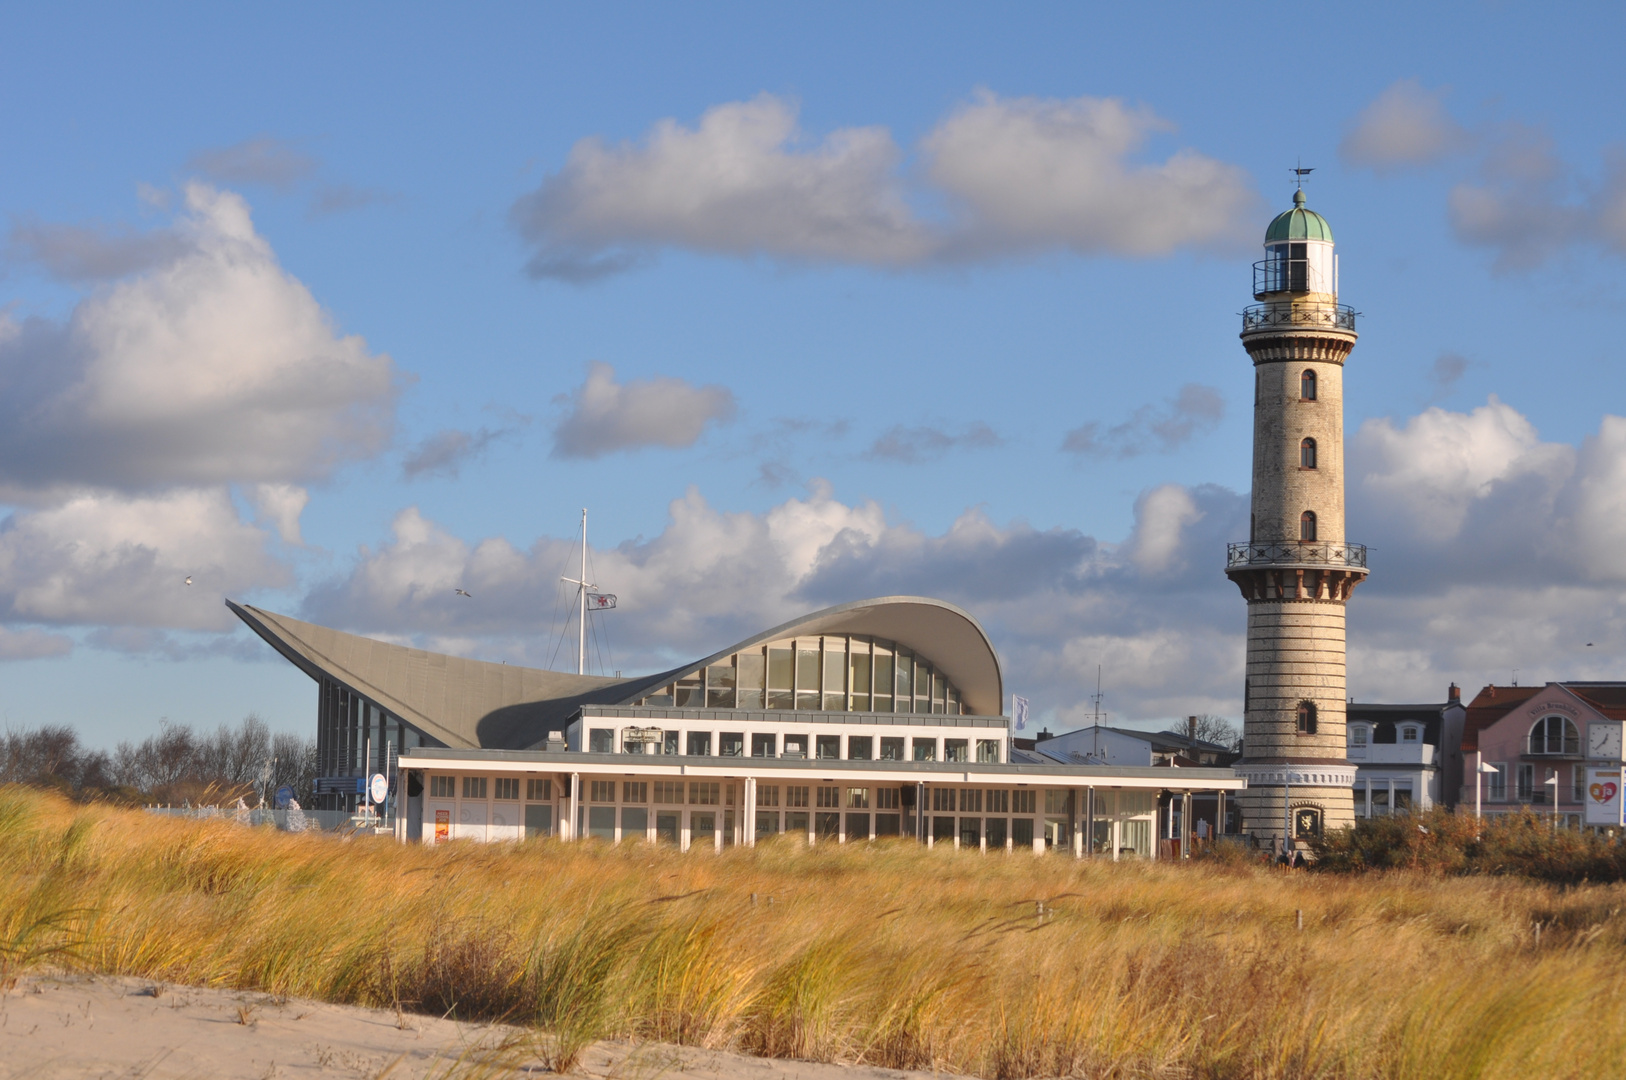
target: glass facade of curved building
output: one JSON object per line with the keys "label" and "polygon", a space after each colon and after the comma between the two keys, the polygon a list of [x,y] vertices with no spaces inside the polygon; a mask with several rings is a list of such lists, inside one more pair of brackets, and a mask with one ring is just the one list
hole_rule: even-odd
{"label": "glass facade of curved building", "polygon": [[826,635],[783,639],[740,651],[681,677],[636,702],[643,707],[860,712],[962,715],[961,692],[939,672],[928,658],[890,642],[865,635]]}

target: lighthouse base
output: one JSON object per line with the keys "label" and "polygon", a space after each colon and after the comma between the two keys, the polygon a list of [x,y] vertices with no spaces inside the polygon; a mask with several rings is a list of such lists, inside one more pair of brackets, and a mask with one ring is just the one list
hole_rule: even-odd
{"label": "lighthouse base", "polygon": [[1233,767],[1236,773],[1248,781],[1248,788],[1234,797],[1242,816],[1242,829],[1260,846],[1275,847],[1286,837],[1301,850],[1326,833],[1354,826],[1353,789],[1357,769],[1349,764],[1240,763]]}

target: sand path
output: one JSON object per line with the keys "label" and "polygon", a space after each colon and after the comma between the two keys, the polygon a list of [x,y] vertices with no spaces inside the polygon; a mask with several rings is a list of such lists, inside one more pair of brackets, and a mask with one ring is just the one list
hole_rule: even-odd
{"label": "sand path", "polygon": [[[488,1080],[552,1075],[539,1056],[525,1046],[526,1032],[518,1029],[234,991],[174,986],[127,978],[31,974],[0,996],[0,1077],[48,1080],[272,1080],[276,1078],[335,1077],[399,1080]],[[603,1042],[585,1052],[578,1072],[606,1080],[869,1080],[911,1080],[932,1075],[863,1067],[773,1060],[679,1047]]]}

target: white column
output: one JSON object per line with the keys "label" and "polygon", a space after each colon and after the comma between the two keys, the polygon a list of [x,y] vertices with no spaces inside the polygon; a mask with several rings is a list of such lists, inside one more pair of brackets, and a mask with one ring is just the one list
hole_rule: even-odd
{"label": "white column", "polygon": [[1074,793],[1073,806],[1071,814],[1070,830],[1072,834],[1072,845],[1074,858],[1082,858],[1084,853],[1084,838],[1081,826],[1085,802],[1088,797],[1088,788],[1077,788]]}
{"label": "white column", "polygon": [[747,846],[755,847],[755,830],[756,798],[757,781],[755,777],[748,777],[745,781],[745,793],[744,800],[746,805],[742,810],[743,843]]}
{"label": "white column", "polygon": [[564,834],[565,838],[574,841],[581,839],[578,823],[581,780],[580,773],[571,773],[568,815],[568,832]]}

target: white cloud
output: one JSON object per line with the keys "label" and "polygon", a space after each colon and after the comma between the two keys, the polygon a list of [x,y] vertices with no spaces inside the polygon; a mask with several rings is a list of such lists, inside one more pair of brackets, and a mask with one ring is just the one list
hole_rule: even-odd
{"label": "white cloud", "polygon": [[946,118],[923,142],[930,180],[967,212],[966,236],[957,243],[996,250],[1066,248],[1081,254],[1158,256],[1193,247],[1233,246],[1250,236],[1259,201],[1243,169],[1187,149],[1161,162],[1143,165],[1132,160],[1150,134],[1172,127],[1148,109],[1134,109],[1115,99],[1008,99],[985,92]]}
{"label": "white cloud", "polygon": [[250,496],[260,519],[272,525],[285,543],[302,544],[300,517],[309,500],[309,493],[305,488],[294,485],[261,483],[253,487]]}
{"label": "white cloud", "polygon": [[728,422],[737,410],[733,393],[718,385],[694,386],[681,379],[666,377],[617,383],[613,366],[607,363],[592,362],[584,382],[568,399],[569,410],[555,425],[552,455],[561,458],[598,458],[606,454],[652,446],[681,448],[694,445],[709,424]]}
{"label": "white cloud", "polygon": [[15,513],[0,524],[0,622],[65,625],[114,625],[219,631],[234,626],[222,598],[256,588],[291,584],[290,570],[268,553],[265,532],[241,521],[226,488],[180,490],[159,496],[81,495],[49,509]]}
{"label": "white cloud", "polygon": [[[795,107],[771,95],[712,107],[693,129],[669,119],[658,122],[643,141],[612,146],[594,137],[577,142],[563,167],[513,206],[512,222],[533,250],[528,270],[535,277],[583,281],[629,269],[667,247],[724,255],[899,268],[1058,249],[1087,254],[1154,256],[1188,248],[1231,244],[1250,231],[1258,200],[1241,169],[1187,149],[1150,164],[1134,160],[1149,136],[1170,126],[1153,114],[1110,99],[1007,99],[986,92],[944,119],[921,143],[927,186],[906,183],[901,151],[884,127],[842,128],[813,143],[798,130]],[[921,216],[916,204],[945,200],[953,206],[953,221]]]}
{"label": "white cloud", "polygon": [[1340,144],[1340,154],[1346,162],[1382,172],[1397,168],[1429,165],[1466,150],[1471,142],[1469,132],[1444,109],[1444,90],[1427,90],[1415,79],[1399,79],[1387,88],[1354,119]]}
{"label": "white cloud", "polygon": [[[599,624],[614,646],[613,667],[645,672],[699,656],[808,610],[864,597],[900,593],[935,595],[966,607],[989,628],[1013,690],[1031,696],[1048,724],[1086,723],[1098,663],[1103,671],[1110,720],[1165,721],[1198,712],[1238,715],[1244,659],[1245,603],[1223,574],[1225,544],[1247,535],[1247,497],[1215,486],[1158,485],[1136,501],[1134,528],[1120,543],[1105,543],[1078,530],[996,522],[973,508],[939,534],[891,520],[873,503],[845,504],[820,484],[760,514],[720,512],[693,491],[672,504],[670,520],[658,535],[595,550],[593,576],[622,600]],[[1369,420],[1349,443],[1350,540],[1371,545],[1372,577],[1356,591],[1350,607],[1351,691],[1365,701],[1441,700],[1451,679],[1471,688],[1518,666],[1525,677],[1616,678],[1626,635],[1626,419],[1610,417],[1579,448],[1544,441],[1525,417],[1495,399],[1464,414],[1434,408],[1403,421]],[[411,510],[400,515],[392,541],[361,556],[352,572],[311,593],[306,615],[366,633],[545,665],[553,642],[537,613],[554,611],[560,573],[576,558],[573,540],[548,537],[523,550],[500,538],[465,542]],[[474,592],[473,601],[454,596],[456,586]]]}
{"label": "white cloud", "polygon": [[891,265],[912,262],[926,254],[931,242],[914,218],[895,174],[900,155],[888,132],[876,127],[840,129],[805,149],[793,105],[765,93],[752,100],[709,108],[693,130],[671,120],[659,121],[642,143],[609,146],[597,138],[582,139],[572,150],[564,167],[514,206],[514,223],[536,249],[529,269],[534,276],[585,279],[631,266],[648,250],[670,246],[741,256],[762,254],[797,259],[847,261]]}
{"label": "white cloud", "polygon": [[32,318],[14,324],[0,346],[0,498],[30,502],[38,491],[67,486],[148,490],[170,485],[239,482],[305,482],[325,477],[343,461],[374,455],[389,439],[399,381],[389,357],[371,353],[361,337],[341,335],[307,288],[280,267],[269,245],[253,228],[247,205],[238,196],[193,184],[186,192],[186,211],[174,228],[185,244],[185,253],[85,297],[62,324]]}

